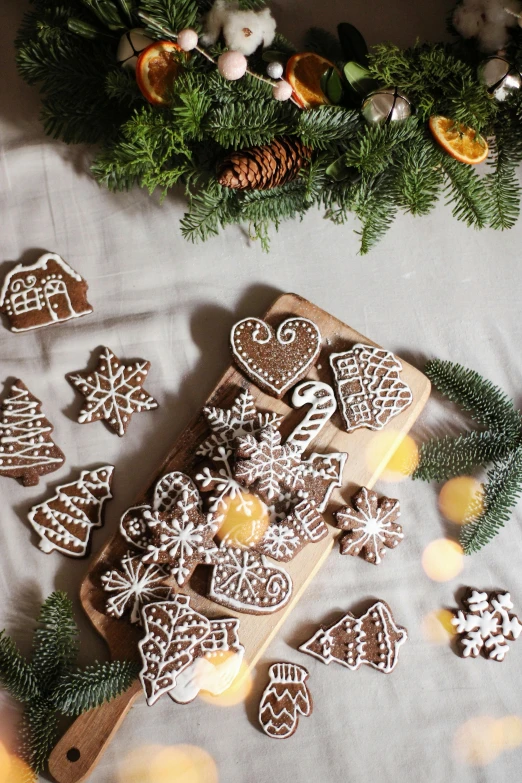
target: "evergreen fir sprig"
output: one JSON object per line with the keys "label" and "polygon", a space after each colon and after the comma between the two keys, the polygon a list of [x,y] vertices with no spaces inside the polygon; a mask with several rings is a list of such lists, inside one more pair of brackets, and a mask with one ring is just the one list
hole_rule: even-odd
{"label": "evergreen fir sprig", "polygon": [[[275,101],[260,50],[249,57],[247,75],[236,81],[227,81],[217,72],[216,61],[224,45],[194,50],[174,83],[170,107],[151,106],[139,91],[131,71],[123,70],[117,61],[118,44],[123,31],[145,25],[151,38],[175,40],[181,28],[191,27],[201,31],[213,0],[53,0],[34,0],[31,11],[25,16],[16,41],[18,68],[24,79],[40,88],[45,132],[68,143],[86,143],[99,145],[92,172],[99,183],[117,191],[137,186],[166,194],[178,184],[187,192],[189,211],[182,221],[182,233],[191,241],[201,241],[229,224],[245,222],[268,249],[270,225],[277,229],[282,220],[300,217],[313,206],[324,208],[326,216],[337,225],[355,219],[354,227],[361,237],[361,253],[366,253],[382,238],[400,211],[426,216],[443,196],[454,217],[475,228],[509,229],[519,217],[521,192],[516,169],[522,161],[522,91],[502,103],[491,100],[476,74],[481,55],[468,44],[418,44],[403,50],[392,44],[378,44],[363,58],[373,82],[402,90],[413,103],[414,115],[410,120],[377,127],[367,125],[347,84],[339,106],[327,104],[309,111]],[[294,187],[277,187],[267,194],[221,193],[215,166],[232,150],[268,144],[280,136],[297,138],[313,151],[308,171],[302,170]],[[426,123],[433,114],[446,116],[488,138],[491,150],[486,173],[452,158],[435,143]],[[344,66],[341,39],[314,27],[306,37],[305,47],[336,63],[342,76]],[[522,29],[513,27],[507,55],[516,68],[522,63]],[[293,44],[277,33],[271,47],[283,61],[295,51]],[[239,0],[240,8],[259,9],[264,0]]]}
{"label": "evergreen fir sprig", "polygon": [[37,775],[43,770],[57,737],[58,719],[60,715],[76,716],[115,698],[129,688],[139,671],[139,665],[129,661],[115,661],[88,666],[84,671],[78,669],[75,664],[78,650],[78,629],[74,620],[71,601],[64,592],[54,592],[46,600],[42,606],[34,636],[31,660],[26,660],[4,631],[0,631],[0,687],[8,691],[24,708],[19,741],[19,754],[33,772],[29,780],[36,780]]}
{"label": "evergreen fir sprig", "polygon": [[447,436],[429,441],[421,446],[419,464],[413,476],[417,479],[443,481],[455,476],[471,473],[476,468],[490,466],[484,488],[484,502],[482,514],[462,527],[460,539],[466,555],[476,552],[488,543],[509,520],[522,490],[522,415],[503,391],[474,371],[448,361],[433,360],[428,363],[425,370],[426,374],[438,391],[450,401],[456,404],[478,424],[486,428],[472,431],[455,437]]}

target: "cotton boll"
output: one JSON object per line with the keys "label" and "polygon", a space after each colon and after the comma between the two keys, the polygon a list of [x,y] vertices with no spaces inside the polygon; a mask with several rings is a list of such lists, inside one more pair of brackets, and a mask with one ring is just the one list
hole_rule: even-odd
{"label": "cotton boll", "polygon": [[479,31],[483,28],[485,21],[485,11],[484,4],[480,2],[466,2],[456,8],[453,17],[453,23],[458,32],[465,38],[470,38],[478,35]]}
{"label": "cotton boll", "polygon": [[489,0],[485,5],[486,22],[491,23],[500,27],[505,27],[510,26],[511,22],[512,16],[505,11],[505,2],[502,0]]}
{"label": "cotton boll", "polygon": [[515,26],[518,24],[520,25],[522,21],[522,3],[515,0],[508,0],[508,2],[503,2],[502,4],[505,10],[507,19],[506,24],[509,27]]}
{"label": "cotton boll", "polygon": [[205,30],[201,40],[205,46],[215,44],[222,32],[226,44],[230,49],[241,53],[247,56],[251,54],[261,45],[267,47],[272,43],[275,35],[276,23],[269,9],[265,8],[260,11],[241,11],[236,2],[228,3],[224,0],[216,0],[205,21]]}
{"label": "cotton boll", "polygon": [[486,22],[477,36],[477,38],[481,51],[488,53],[493,53],[505,46],[507,42],[509,35],[507,28],[504,26],[494,24],[490,22]]}

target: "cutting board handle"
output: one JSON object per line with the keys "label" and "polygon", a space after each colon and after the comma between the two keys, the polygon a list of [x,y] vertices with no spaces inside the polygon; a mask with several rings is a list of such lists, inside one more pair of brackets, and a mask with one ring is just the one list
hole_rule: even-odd
{"label": "cutting board handle", "polygon": [[137,680],[127,691],[112,701],[79,716],[63,736],[52,751],[49,761],[49,770],[58,783],[79,783],[87,779],[100,759],[115,733],[123,721],[133,702],[142,690],[140,684]]}

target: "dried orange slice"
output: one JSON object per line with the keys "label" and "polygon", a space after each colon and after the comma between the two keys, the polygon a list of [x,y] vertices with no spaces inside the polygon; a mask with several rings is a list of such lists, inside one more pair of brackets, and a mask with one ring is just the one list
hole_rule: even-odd
{"label": "dried orange slice", "polygon": [[324,74],[331,68],[338,69],[328,60],[313,52],[304,52],[293,55],[288,61],[286,68],[286,79],[293,88],[293,98],[302,108],[309,109],[331,103],[321,88],[321,80]]}
{"label": "dried orange slice", "polygon": [[179,54],[183,50],[173,41],[157,41],[143,50],[138,58],[136,68],[136,80],[143,95],[151,103],[157,105],[168,105],[169,92],[177,76],[183,68]]}
{"label": "dried orange slice", "polygon": [[449,155],[461,162],[469,164],[477,164],[482,162],[487,158],[489,150],[487,141],[468,126],[459,124],[448,118],[434,115],[430,117],[429,122],[430,130],[437,141],[446,151]]}

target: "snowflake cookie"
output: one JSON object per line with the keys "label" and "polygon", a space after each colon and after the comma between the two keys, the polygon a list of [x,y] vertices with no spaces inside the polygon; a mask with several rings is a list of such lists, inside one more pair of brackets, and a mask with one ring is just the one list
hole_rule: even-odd
{"label": "snowflake cookie", "polygon": [[481,592],[475,589],[470,589],[468,595],[462,600],[465,610],[460,610],[452,620],[456,633],[460,635],[459,640],[463,657],[469,657],[476,658],[481,653],[487,658],[502,662],[509,649],[508,641],[513,641],[519,638],[522,631],[522,625],[516,615],[512,614],[513,604],[509,593],[497,592]]}
{"label": "snowflake cookie", "polygon": [[387,548],[394,548],[402,541],[404,536],[401,525],[396,522],[400,516],[400,505],[398,500],[386,497],[379,498],[375,492],[363,487],[351,499],[352,506],[345,506],[334,513],[337,523],[337,527],[346,532],[340,539],[340,552],[344,555],[362,555],[369,563],[380,564]]}
{"label": "snowflake cookie", "polygon": [[40,537],[39,548],[47,554],[55,550],[72,557],[83,557],[88,553],[90,546],[90,536],[93,529],[103,525],[103,508],[106,501],[112,498],[111,489],[114,467],[108,465],[93,471],[83,471],[77,481],[58,486],[55,494],[44,502],[34,506],[29,513],[29,521]]}
{"label": "snowflake cookie", "polygon": [[144,564],[163,564],[180,587],[186,585],[197,564],[204,563],[209,564],[215,561],[218,550],[213,539],[218,529],[218,525],[211,521],[200,511],[198,504],[185,489],[175,508],[168,512],[144,511],[143,516],[151,533],[150,542],[142,559]]}
{"label": "snowflake cookie", "polygon": [[283,739],[292,736],[296,731],[300,715],[307,717],[313,712],[313,701],[306,682],[310,674],[304,667],[295,664],[284,662],[279,662],[272,665],[269,669],[269,682],[264,691],[259,706],[259,722],[265,734],[272,738]]}
{"label": "snowflake cookie", "polygon": [[111,617],[120,618],[126,613],[130,613],[130,622],[134,624],[141,624],[141,608],[147,604],[166,600],[172,595],[172,589],[164,584],[169,574],[162,568],[153,564],[145,565],[139,555],[133,556],[130,551],[122,558],[120,568],[108,571],[101,576],[101,581],[104,591],[111,594],[107,601],[106,608],[106,614]]}
{"label": "snowflake cookie", "polygon": [[332,662],[338,663],[351,670],[357,670],[362,664],[366,664],[384,673],[391,673],[398,662],[399,649],[408,638],[406,629],[396,624],[389,606],[383,601],[377,601],[358,619],[349,611],[338,621],[330,626],[322,626],[306,643],[299,647],[300,650],[328,664]]}
{"label": "snowflake cookie", "polygon": [[133,414],[158,408],[158,402],[144,390],[143,386],[150,368],[150,362],[142,360],[129,364],[122,363],[109,348],[104,347],[98,361],[96,368],[91,372],[71,373],[66,376],[70,383],[75,386],[86,399],[78,419],[79,423],[90,423],[101,419],[105,420],[109,427],[120,436],[124,435]]}
{"label": "snowflake cookie", "polygon": [[336,390],[346,430],[350,432],[360,427],[366,427],[373,430],[380,430],[394,417],[411,404],[413,398],[410,388],[400,378],[402,364],[391,352],[368,345],[357,344],[350,350],[330,355],[330,362],[336,382]]}
{"label": "snowflake cookie", "polygon": [[259,433],[259,441],[254,435],[247,435],[237,439],[236,460],[234,473],[236,480],[245,487],[252,488],[268,503],[278,499],[284,491],[296,491],[304,488],[304,482],[300,470],[301,456],[294,445],[281,445],[281,433],[272,426],[267,426]]}
{"label": "snowflake cookie", "polygon": [[57,470],[65,463],[65,456],[51,438],[53,427],[42,411],[42,403],[32,394],[21,380],[15,380],[11,386],[9,395],[0,406],[0,474],[17,480],[24,486],[32,486],[38,484],[40,476]]}

